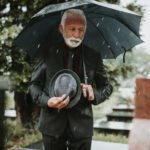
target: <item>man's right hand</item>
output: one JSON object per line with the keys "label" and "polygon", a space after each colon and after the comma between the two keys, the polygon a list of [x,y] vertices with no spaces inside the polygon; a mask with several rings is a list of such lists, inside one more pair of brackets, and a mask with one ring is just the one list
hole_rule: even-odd
{"label": "man's right hand", "polygon": [[60,109],[64,108],[68,105],[70,100],[68,95],[68,97],[66,97],[65,93],[64,95],[63,95],[60,97],[53,97],[48,100],[48,104],[47,102],[49,108],[55,108]]}

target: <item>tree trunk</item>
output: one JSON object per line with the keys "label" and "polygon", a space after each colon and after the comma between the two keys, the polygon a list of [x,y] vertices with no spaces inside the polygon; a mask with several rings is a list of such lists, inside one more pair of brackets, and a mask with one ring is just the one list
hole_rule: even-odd
{"label": "tree trunk", "polygon": [[31,97],[29,93],[26,93],[22,91],[18,92],[15,92],[14,96],[16,108],[17,118],[17,120],[21,122],[24,127],[30,127],[35,124],[35,121],[36,123],[39,115],[39,109],[33,102]]}

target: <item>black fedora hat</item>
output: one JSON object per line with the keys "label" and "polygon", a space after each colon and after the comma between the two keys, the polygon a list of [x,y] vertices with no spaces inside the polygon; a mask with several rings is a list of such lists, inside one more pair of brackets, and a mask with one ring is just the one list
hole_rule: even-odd
{"label": "black fedora hat", "polygon": [[68,69],[65,69],[58,71],[52,78],[49,85],[49,94],[52,98],[54,96],[59,97],[63,95],[64,93],[65,95],[70,97],[70,101],[67,107],[65,108],[70,108],[74,106],[79,102],[81,95],[81,84],[80,86],[81,82],[80,79],[77,74],[73,71]]}

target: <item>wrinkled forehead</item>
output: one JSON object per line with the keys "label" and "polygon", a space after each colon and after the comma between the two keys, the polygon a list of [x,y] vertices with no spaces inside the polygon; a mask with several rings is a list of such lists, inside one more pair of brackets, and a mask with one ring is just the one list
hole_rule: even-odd
{"label": "wrinkled forehead", "polygon": [[65,25],[75,24],[79,24],[85,26],[86,26],[86,20],[83,18],[84,17],[78,14],[69,13],[67,16],[66,20],[65,21]]}

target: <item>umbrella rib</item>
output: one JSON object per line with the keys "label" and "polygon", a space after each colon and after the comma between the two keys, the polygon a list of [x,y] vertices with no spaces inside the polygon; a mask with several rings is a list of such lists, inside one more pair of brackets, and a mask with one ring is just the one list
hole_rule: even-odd
{"label": "umbrella rib", "polygon": [[[105,38],[101,30],[95,26],[95,25],[90,19],[89,21],[94,27],[94,29],[95,27],[102,36],[105,41],[106,41],[107,45],[109,45],[109,44]],[[110,49],[111,52],[114,58],[116,58],[114,53],[111,48],[107,48]]]}

